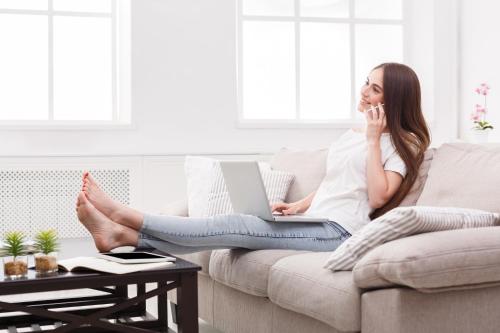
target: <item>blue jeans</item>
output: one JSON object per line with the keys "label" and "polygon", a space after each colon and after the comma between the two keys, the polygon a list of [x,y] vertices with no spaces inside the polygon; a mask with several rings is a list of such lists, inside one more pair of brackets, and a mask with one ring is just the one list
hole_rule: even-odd
{"label": "blue jeans", "polygon": [[266,249],[290,249],[326,252],[335,250],[341,243],[352,235],[335,222],[321,223],[273,222],[267,222],[255,216],[239,214],[233,214],[202,218],[167,216],[145,215],[142,228],[139,233],[139,242],[138,247],[149,248],[155,248],[167,253],[182,254],[206,250],[243,248],[255,250]]}

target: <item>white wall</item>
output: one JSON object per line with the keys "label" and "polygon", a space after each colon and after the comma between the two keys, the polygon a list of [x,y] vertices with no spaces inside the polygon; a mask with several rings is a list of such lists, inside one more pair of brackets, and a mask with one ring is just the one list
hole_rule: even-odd
{"label": "white wall", "polygon": [[136,128],[131,130],[99,131],[0,131],[0,155],[63,154],[82,155],[109,154],[152,154],[218,152],[268,152],[276,150],[283,146],[313,147],[326,145],[342,131],[326,129],[294,130],[256,129],[236,129],[235,124],[237,115],[236,94],[235,0],[132,0],[132,112]]}
{"label": "white wall", "polygon": [[487,118],[495,128],[490,135],[491,141],[500,142],[500,50],[498,20],[498,15],[500,11],[500,2],[493,0],[461,0],[461,29],[460,52],[461,56],[460,63],[461,74],[460,85],[460,117],[461,121],[460,136],[466,138],[470,133],[470,129],[473,125],[469,118],[475,104],[482,101],[473,90],[477,86],[483,82],[489,83],[491,87],[488,103],[489,113]]}
{"label": "white wall", "polygon": [[[0,130],[0,155],[100,155],[129,154],[136,155],[202,153],[240,153],[273,152],[284,146],[303,148],[312,148],[326,146],[346,129],[240,129],[236,127],[237,110],[236,97],[236,43],[235,0],[132,0],[132,109],[135,128],[126,130],[48,131],[38,130],[12,131]],[[447,22],[439,19],[436,28],[440,32],[433,42],[438,48],[434,51],[440,60],[436,69],[434,86],[449,86],[449,69],[448,56],[449,34]],[[444,141],[456,136],[456,125],[450,129],[447,122],[453,115],[450,110],[439,111],[433,131],[436,142]],[[433,103],[436,107],[449,106],[453,94],[445,93],[435,96]],[[434,3],[444,7],[455,0],[441,0]],[[433,15],[425,19],[434,25]],[[426,63],[420,63],[423,69]]]}

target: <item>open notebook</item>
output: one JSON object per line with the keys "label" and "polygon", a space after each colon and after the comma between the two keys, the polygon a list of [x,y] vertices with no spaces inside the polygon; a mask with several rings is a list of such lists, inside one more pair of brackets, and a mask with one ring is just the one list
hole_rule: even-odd
{"label": "open notebook", "polygon": [[135,264],[123,264],[95,257],[76,257],[68,259],[60,260],[59,259],[58,264],[61,269],[68,271],[89,270],[93,270],[101,272],[117,274],[122,274],[153,269],[159,269],[171,266],[175,264],[174,262],[147,263]]}

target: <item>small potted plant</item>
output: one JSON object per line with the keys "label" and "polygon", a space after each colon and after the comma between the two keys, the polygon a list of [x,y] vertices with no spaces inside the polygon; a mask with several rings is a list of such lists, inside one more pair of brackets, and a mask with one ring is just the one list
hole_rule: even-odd
{"label": "small potted plant", "polygon": [[28,269],[28,262],[25,249],[24,243],[25,239],[25,235],[21,232],[16,231],[12,231],[7,233],[4,238],[4,250],[6,257],[3,258],[4,266],[4,275],[12,279],[21,278],[27,275]]}
{"label": "small potted plant", "polygon": [[35,251],[38,253],[35,253],[35,268],[37,273],[42,274],[52,273],[58,271],[57,256],[57,251],[59,246],[55,230],[46,230],[38,232],[35,237]]}
{"label": "small potted plant", "polygon": [[482,84],[474,90],[480,96],[484,96],[484,105],[476,104],[474,112],[471,115],[471,119],[475,126],[472,128],[474,137],[474,141],[477,143],[484,143],[488,142],[488,135],[491,130],[493,130],[493,126],[486,120],[486,115],[488,111],[487,106],[487,96],[491,87],[486,83],[482,83]]}

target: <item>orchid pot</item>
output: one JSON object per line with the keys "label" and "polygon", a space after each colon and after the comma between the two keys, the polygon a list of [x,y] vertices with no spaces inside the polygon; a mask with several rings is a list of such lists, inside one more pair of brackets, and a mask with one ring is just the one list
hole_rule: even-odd
{"label": "orchid pot", "polygon": [[475,89],[475,92],[484,99],[483,104],[476,104],[474,112],[470,116],[473,122],[474,126],[472,129],[472,138],[473,142],[478,143],[487,143],[490,131],[494,129],[491,123],[486,120],[486,116],[488,112],[487,105],[487,96],[489,93],[490,87],[487,83],[483,83]]}
{"label": "orchid pot", "polygon": [[489,141],[489,134],[491,131],[491,129],[481,130],[474,129],[472,130],[473,142],[479,144],[486,143]]}

